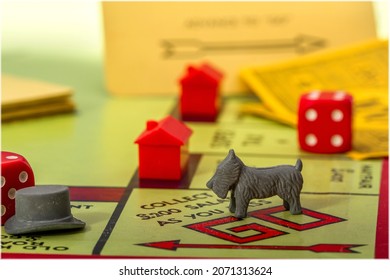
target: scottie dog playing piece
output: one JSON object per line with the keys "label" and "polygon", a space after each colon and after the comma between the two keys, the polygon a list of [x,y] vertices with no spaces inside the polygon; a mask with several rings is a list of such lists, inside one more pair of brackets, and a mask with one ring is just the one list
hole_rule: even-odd
{"label": "scottie dog playing piece", "polygon": [[207,187],[213,190],[216,195],[221,198],[226,198],[230,189],[231,195],[229,210],[238,218],[245,218],[247,214],[247,210],[250,200],[256,198],[267,198],[276,195],[283,199],[283,204],[286,210],[290,210],[291,214],[301,214],[300,194],[303,184],[303,178],[301,173],[303,165],[300,159],[297,160],[295,166],[289,165],[282,165],[264,168],[247,167],[235,154],[234,150],[231,149],[226,157],[218,166],[214,175],[207,183]]}

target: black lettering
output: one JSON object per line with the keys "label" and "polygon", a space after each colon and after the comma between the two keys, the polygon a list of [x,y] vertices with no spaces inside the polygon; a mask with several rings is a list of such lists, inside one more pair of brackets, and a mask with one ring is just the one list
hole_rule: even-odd
{"label": "black lettering", "polygon": [[190,214],[192,215],[184,215],[184,217],[193,218],[191,219],[196,219],[196,218],[195,214]]}
{"label": "black lettering", "polygon": [[171,218],[165,221],[157,221],[160,226],[165,226],[167,224],[174,224],[182,222],[181,220],[178,220],[174,218]]}

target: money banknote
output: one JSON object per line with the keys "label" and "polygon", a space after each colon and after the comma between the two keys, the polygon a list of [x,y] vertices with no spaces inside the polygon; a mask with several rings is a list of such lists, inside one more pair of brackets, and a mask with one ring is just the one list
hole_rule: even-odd
{"label": "money banknote", "polygon": [[297,114],[300,95],[315,90],[327,90],[344,91],[352,95],[354,100],[353,107],[353,150],[347,154],[353,158],[359,159],[388,156],[388,40],[374,40],[338,49],[330,50],[297,58],[272,65],[247,67],[240,72],[241,78],[259,98],[259,102],[246,104],[242,108],[243,112],[257,115],[295,127],[297,123]]}

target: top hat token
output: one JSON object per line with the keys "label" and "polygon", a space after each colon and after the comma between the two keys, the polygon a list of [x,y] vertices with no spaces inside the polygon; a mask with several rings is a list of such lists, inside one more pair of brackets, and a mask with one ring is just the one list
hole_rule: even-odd
{"label": "top hat token", "polygon": [[22,234],[49,231],[58,230],[76,229],[85,227],[85,223],[73,217],[71,213],[70,206],[69,190],[67,186],[51,185],[45,186],[37,186],[25,188],[17,191],[15,198],[15,215],[6,221],[5,225],[5,231],[9,234]]}

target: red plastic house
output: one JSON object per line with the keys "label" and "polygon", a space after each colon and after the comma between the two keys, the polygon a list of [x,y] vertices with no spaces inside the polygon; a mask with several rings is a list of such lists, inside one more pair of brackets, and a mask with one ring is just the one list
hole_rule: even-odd
{"label": "red plastic house", "polygon": [[205,63],[199,67],[189,66],[186,73],[180,80],[181,89],[180,100],[180,112],[182,120],[189,121],[213,121],[216,119],[219,112],[220,103],[219,92],[221,81],[223,77],[222,73],[210,65]]}
{"label": "red plastic house", "polygon": [[171,116],[169,116],[159,121],[148,121],[146,129],[135,141],[139,146],[139,179],[146,179],[179,180],[182,176],[187,164],[189,156],[188,147],[189,138],[193,131],[184,124]]}

